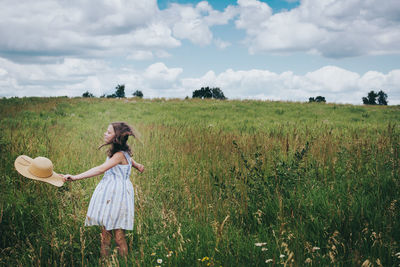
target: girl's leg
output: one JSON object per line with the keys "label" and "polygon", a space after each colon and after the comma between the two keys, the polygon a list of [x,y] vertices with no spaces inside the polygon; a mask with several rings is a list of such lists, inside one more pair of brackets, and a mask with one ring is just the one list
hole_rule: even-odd
{"label": "girl's leg", "polygon": [[114,229],[115,239],[118,247],[119,253],[122,256],[127,256],[128,251],[127,242],[126,244],[125,234],[123,229],[116,229],[115,231]]}
{"label": "girl's leg", "polygon": [[107,231],[103,226],[101,236],[101,256],[104,257],[108,256],[109,254],[111,239],[112,235],[111,231]]}

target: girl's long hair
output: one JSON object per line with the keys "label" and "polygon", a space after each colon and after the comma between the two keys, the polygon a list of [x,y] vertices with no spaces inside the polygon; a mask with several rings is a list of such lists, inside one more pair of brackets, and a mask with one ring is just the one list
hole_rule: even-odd
{"label": "girl's long hair", "polygon": [[138,138],[138,135],[136,131],[130,126],[127,123],[123,122],[112,122],[111,124],[113,127],[115,134],[114,138],[108,143],[102,144],[98,149],[102,147],[107,145],[111,145],[111,146],[107,152],[108,157],[111,158],[116,152],[123,151],[127,152],[132,157],[132,153],[130,148],[127,142],[129,136],[133,136],[134,138]]}

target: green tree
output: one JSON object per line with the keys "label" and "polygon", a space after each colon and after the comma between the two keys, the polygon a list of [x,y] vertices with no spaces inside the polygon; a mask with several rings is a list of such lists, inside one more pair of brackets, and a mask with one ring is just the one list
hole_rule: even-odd
{"label": "green tree", "polygon": [[375,104],[382,105],[386,105],[388,104],[387,97],[388,97],[386,93],[381,90],[377,93],[372,90],[368,93],[367,97],[364,97],[362,98],[363,104],[368,105],[377,105]]}
{"label": "green tree", "polygon": [[120,85],[118,84],[115,89],[117,90],[112,94],[110,95],[105,96],[108,98],[125,98],[125,85]]}
{"label": "green tree", "polygon": [[224,95],[224,94],[220,88],[216,87],[217,88],[212,88],[211,90],[212,94],[212,98],[223,100],[227,98]]}
{"label": "green tree", "polygon": [[326,101],[325,97],[321,96],[317,96],[316,98],[312,97],[309,98],[309,103],[315,102],[320,103],[325,103]]}
{"label": "green tree", "polygon": [[201,87],[201,89],[193,91],[192,97],[195,98],[202,98],[200,99],[209,98],[219,99],[223,100],[226,99],[221,89],[217,87],[215,88],[205,87]]}
{"label": "green tree", "polygon": [[387,105],[388,103],[387,98],[387,94],[385,93],[381,90],[380,90],[377,95],[378,95],[378,105]]}
{"label": "green tree", "polygon": [[82,94],[82,97],[86,98],[90,98],[94,97],[94,95],[88,91],[86,91],[86,92]]}
{"label": "green tree", "polygon": [[133,94],[133,96],[141,98],[143,98],[143,94],[142,91],[138,90],[136,90]]}
{"label": "green tree", "polygon": [[370,105],[376,105],[376,97],[378,96],[374,91],[370,91],[367,96],[362,98],[363,104]]}
{"label": "green tree", "polygon": [[121,98],[125,98],[125,86],[124,84],[120,85],[118,84],[116,88],[116,89],[115,93],[116,97]]}

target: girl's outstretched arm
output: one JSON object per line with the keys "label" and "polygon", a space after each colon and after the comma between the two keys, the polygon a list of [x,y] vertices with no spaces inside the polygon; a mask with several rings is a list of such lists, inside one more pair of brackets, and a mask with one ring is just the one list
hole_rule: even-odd
{"label": "girl's outstretched arm", "polygon": [[87,171],[77,175],[65,174],[66,175],[60,174],[63,176],[64,182],[67,181],[74,181],[96,176],[102,174],[109,169],[121,163],[125,157],[124,156],[122,152],[117,152],[108,160],[101,165],[92,168]]}

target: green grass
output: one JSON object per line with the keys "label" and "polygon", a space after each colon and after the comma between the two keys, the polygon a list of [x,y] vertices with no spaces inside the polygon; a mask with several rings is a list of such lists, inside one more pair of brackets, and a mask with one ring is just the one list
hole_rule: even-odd
{"label": "green grass", "polygon": [[[360,106],[331,104],[255,101],[180,100],[152,99],[13,98],[0,100],[0,264],[14,266],[93,266],[100,265],[100,227],[83,227],[90,197],[101,176],[66,184],[61,188],[21,177],[14,169],[14,159],[21,154],[49,157],[53,162],[56,172],[76,174],[103,163],[106,149],[97,150],[107,125],[113,121],[127,121],[141,133],[140,141],[129,140],[135,160],[145,165],[146,171],[142,174],[135,172],[131,177],[135,190],[135,229],[127,232],[129,251],[128,266],[156,266],[156,259],[163,259],[162,266],[259,266],[285,264],[289,266],[357,266],[369,262],[375,266],[398,266],[400,259],[396,254],[400,251],[400,183],[399,179],[400,106]],[[106,265],[126,265],[115,250]],[[261,248],[254,244],[266,242]]]}

